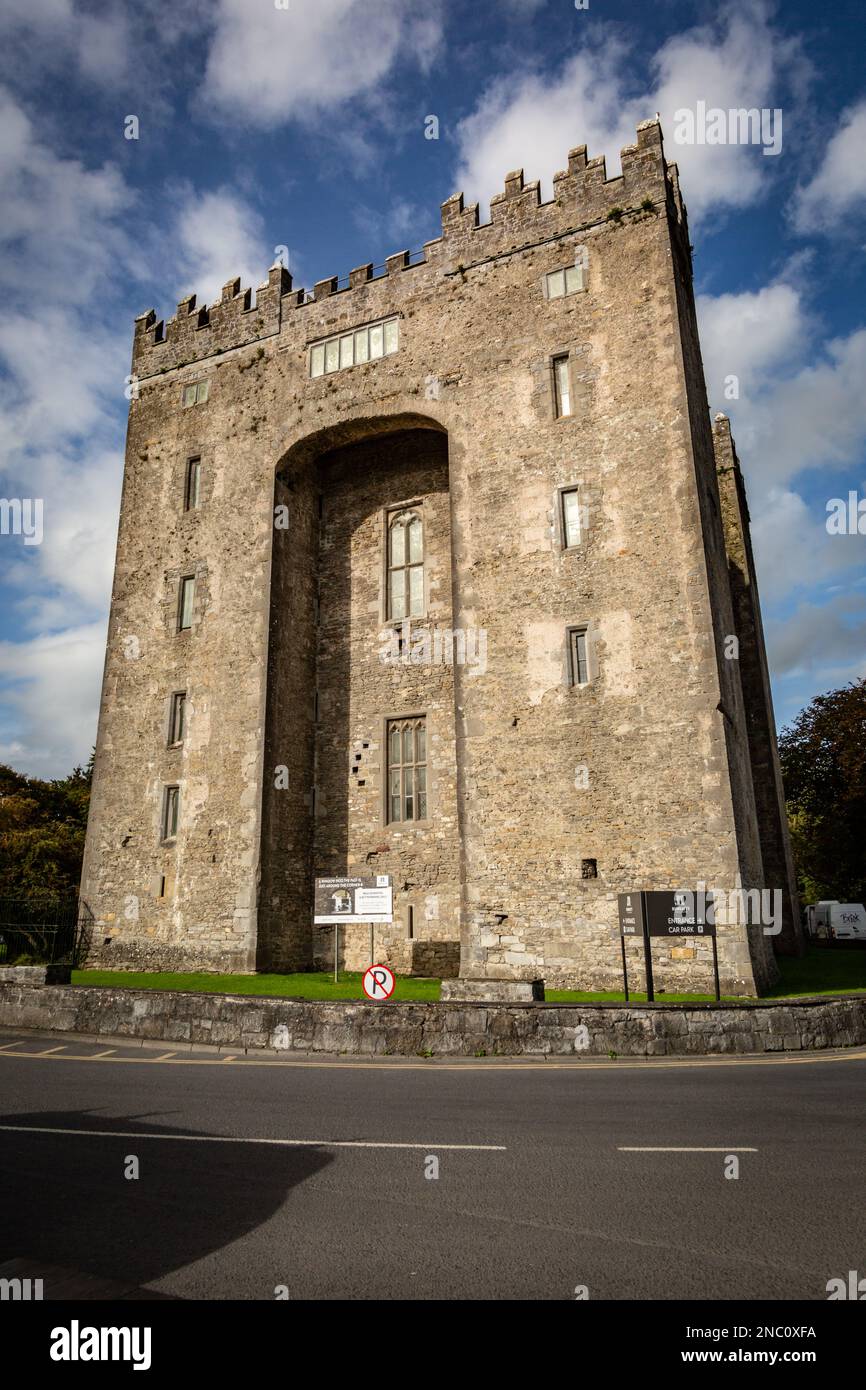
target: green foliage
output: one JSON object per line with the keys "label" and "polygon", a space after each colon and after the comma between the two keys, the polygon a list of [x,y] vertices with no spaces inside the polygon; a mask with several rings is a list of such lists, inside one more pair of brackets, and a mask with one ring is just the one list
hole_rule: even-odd
{"label": "green foliage", "polygon": [[66,778],[47,781],[27,777],[0,763],[0,897],[21,898],[65,897],[78,891],[89,803],[93,764],[92,755],[86,768],[77,767]]}
{"label": "green foliage", "polygon": [[779,743],[790,829],[800,892],[804,902],[831,899],[855,902],[866,902],[866,677],[825,695],[816,696],[789,727],[781,732]]}

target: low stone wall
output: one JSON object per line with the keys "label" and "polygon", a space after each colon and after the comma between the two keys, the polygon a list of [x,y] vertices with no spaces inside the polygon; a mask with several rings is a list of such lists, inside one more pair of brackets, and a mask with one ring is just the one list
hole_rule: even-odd
{"label": "low stone wall", "polygon": [[585,1004],[512,1004],[316,1001],[166,991],[44,985],[0,984],[0,1026],[248,1049],[334,1053],[455,1056],[496,1055],[680,1056],[730,1053],[759,1054],[866,1045],[866,996],[739,1006],[715,1005],[692,1006]]}

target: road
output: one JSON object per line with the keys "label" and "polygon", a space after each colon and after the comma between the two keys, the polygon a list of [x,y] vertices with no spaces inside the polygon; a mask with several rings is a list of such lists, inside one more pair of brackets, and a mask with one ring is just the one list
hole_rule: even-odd
{"label": "road", "polygon": [[[866,1120],[866,1051],[822,1057],[701,1061],[304,1060],[156,1049],[7,1033],[0,1037],[0,1148],[4,1190],[0,1210],[0,1262],[23,1258],[184,1299],[272,1299],[281,1285],[291,1299],[572,1299],[582,1285],[593,1299],[826,1299],[827,1280],[863,1268],[866,1228],[862,1198]],[[738,1157],[739,1178],[727,1178],[728,1154]]]}

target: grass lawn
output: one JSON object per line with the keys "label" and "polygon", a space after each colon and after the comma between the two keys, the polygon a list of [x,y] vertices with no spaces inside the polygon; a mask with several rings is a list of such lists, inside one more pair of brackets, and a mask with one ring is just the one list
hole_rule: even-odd
{"label": "grass lawn", "polygon": [[[330,972],[288,974],[230,975],[199,973],[100,971],[75,970],[72,975],[73,984],[135,988],[145,988],[317,999],[363,999],[362,973],[342,972],[336,985]],[[802,959],[780,957],[781,980],[765,999],[791,998],[823,994],[866,992],[866,950],[841,947],[824,949],[812,946]],[[394,1000],[439,1000],[440,980],[397,977]],[[623,992],[599,992],[547,989],[545,998],[550,1002],[623,1002]],[[657,995],[657,1002],[686,1003],[711,1001],[712,994],[675,993]],[[630,1003],[645,1002],[645,993],[631,993]],[[723,996],[723,1002],[744,1002],[736,997]]]}
{"label": "grass lawn", "polygon": [[[228,974],[73,970],[72,983],[78,985],[160,989],[262,996],[279,996],[315,999],[356,999],[365,998],[362,987],[362,973],[341,972],[336,984],[332,972],[288,974]],[[439,979],[403,978],[397,977],[393,999],[400,1000],[439,1000],[440,985]]]}

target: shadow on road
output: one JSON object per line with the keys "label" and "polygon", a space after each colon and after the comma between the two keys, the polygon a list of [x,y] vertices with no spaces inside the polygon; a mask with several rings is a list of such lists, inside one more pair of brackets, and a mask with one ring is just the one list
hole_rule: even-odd
{"label": "shadow on road", "polygon": [[[54,1111],[0,1116],[0,1124],[54,1127],[69,1131],[92,1129],[162,1137],[123,1138],[0,1132],[0,1147],[3,1195],[0,1204],[0,1262],[21,1256],[141,1287],[226,1246],[265,1222],[282,1206],[292,1189],[333,1162],[333,1155],[322,1149],[246,1143],[183,1142],[169,1137],[198,1131],[91,1113]],[[129,1156],[138,1158],[139,1178],[124,1176]]]}

